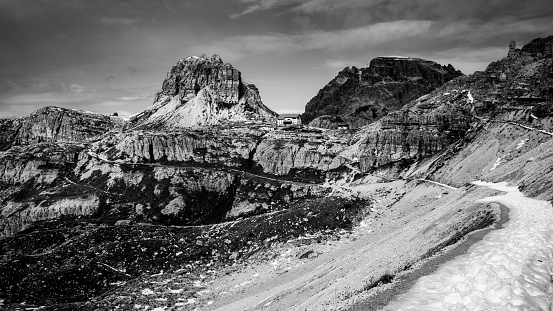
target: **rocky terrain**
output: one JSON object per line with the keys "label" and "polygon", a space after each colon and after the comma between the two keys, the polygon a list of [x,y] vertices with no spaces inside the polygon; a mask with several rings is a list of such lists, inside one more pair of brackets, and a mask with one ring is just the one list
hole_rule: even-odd
{"label": "rocky terrain", "polygon": [[[366,79],[368,100],[357,98],[361,104],[395,107],[365,122],[350,121],[355,130],[340,130],[309,127],[275,128],[273,112],[263,106],[256,88],[243,82],[239,72],[216,56],[182,59],[169,73],[152,107],[128,120],[50,106],[20,119],[0,120],[0,308],[11,310],[42,307],[47,310],[111,310],[115,309],[190,310],[375,310],[385,305],[399,281],[464,240],[473,231],[493,225],[503,213],[497,205],[476,202],[497,192],[469,184],[474,180],[505,181],[518,186],[528,196],[553,201],[553,128],[551,106],[553,98],[553,36],[534,40],[518,50],[512,42],[505,58],[490,64],[485,71],[463,76],[452,68],[421,60],[377,57],[367,69],[346,69],[343,85],[351,84],[356,75]],[[353,91],[341,93],[328,86],[323,94],[351,100]],[[337,109],[323,113],[341,117],[350,112]],[[384,104],[381,91],[385,89],[392,103]],[[308,104],[306,114],[314,109]]]}
{"label": "rocky terrain", "polygon": [[416,58],[400,57],[378,57],[371,60],[366,68],[346,67],[332,80],[317,93],[307,104],[302,119],[304,123],[316,127],[333,129],[344,123],[351,128],[358,128],[378,120],[389,113],[398,110],[411,101],[435,89],[450,80],[461,75],[460,71],[454,69],[451,65],[443,66],[431,61]]}

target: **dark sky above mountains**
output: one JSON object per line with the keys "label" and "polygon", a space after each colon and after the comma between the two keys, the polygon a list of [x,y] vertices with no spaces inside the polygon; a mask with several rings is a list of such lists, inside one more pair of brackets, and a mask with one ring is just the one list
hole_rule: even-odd
{"label": "dark sky above mountains", "polygon": [[365,66],[373,57],[389,55],[418,57],[452,65],[466,73],[483,70],[488,63],[506,56],[508,43],[514,39],[519,47],[535,38],[553,35],[553,0],[299,0],[183,0],[0,0],[0,117],[22,116],[44,106],[52,105],[110,114],[114,112],[124,115],[136,113],[152,104],[155,92],[159,90],[168,70],[180,59],[191,55],[219,53],[224,61],[232,63],[242,74],[246,81],[256,84],[266,105],[278,112],[301,112],[310,98],[345,66]]}

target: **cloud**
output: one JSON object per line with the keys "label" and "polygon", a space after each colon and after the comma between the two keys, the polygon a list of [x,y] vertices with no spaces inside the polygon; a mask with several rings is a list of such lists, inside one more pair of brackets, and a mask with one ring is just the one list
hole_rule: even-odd
{"label": "cloud", "polygon": [[129,87],[95,87],[84,84],[71,83],[51,77],[36,75],[31,77],[18,76],[0,79],[0,117],[9,117],[26,115],[41,107],[48,106],[55,106],[86,110],[93,110],[99,113],[110,114],[121,109],[128,111],[143,109],[152,103],[157,86]]}
{"label": "cloud", "polygon": [[196,46],[197,51],[223,51],[226,58],[228,54],[233,58],[239,58],[252,53],[284,53],[314,50],[329,50],[336,51],[375,46],[387,42],[419,36],[428,32],[434,22],[425,20],[400,20],[402,21],[384,22],[350,29],[331,31],[313,31],[289,35],[280,33],[264,35],[252,35],[228,37],[222,40],[214,42],[206,46]]}
{"label": "cloud", "polygon": [[124,18],[120,17],[104,17],[100,18],[99,22],[104,25],[128,25],[135,24],[137,21],[133,19]]}
{"label": "cloud", "polygon": [[423,56],[444,65],[451,64],[457,69],[462,71],[463,73],[468,74],[478,70],[484,70],[490,62],[500,59],[507,56],[507,46],[490,47],[477,49],[472,49],[469,47],[459,47],[433,52],[426,52]]}
{"label": "cloud", "polygon": [[326,59],[323,64],[320,65],[315,67],[314,69],[317,69],[322,68],[332,72],[335,72],[344,69],[344,68],[352,65],[351,61],[332,59]]}
{"label": "cloud", "polygon": [[[513,11],[513,9],[517,9],[520,16],[536,14],[542,14],[545,12],[551,12],[553,5],[550,0],[532,0],[528,1],[510,0],[491,0],[487,1],[475,0],[455,1],[445,0],[338,0],[236,0],[234,1],[248,6],[242,11],[234,16],[240,16],[260,11],[269,10],[284,7],[290,7],[291,12],[297,12],[309,14],[324,13],[343,14],[343,10],[367,10],[376,11],[380,14],[384,13],[388,16],[400,14],[408,15],[412,13],[420,14],[426,12],[427,15],[439,15],[438,18],[449,19],[450,16],[465,17],[480,15],[504,15],[506,11]],[[407,7],[416,12],[408,12]]]}
{"label": "cloud", "polygon": [[116,79],[117,78],[113,75],[110,75],[105,78],[105,82],[110,82]]}
{"label": "cloud", "polygon": [[47,93],[20,94],[19,94],[8,97],[6,101],[13,105],[42,105],[40,106],[56,105],[73,102],[78,102],[84,98],[80,98],[72,96],[68,96],[64,94],[54,93]]}
{"label": "cloud", "polygon": [[142,99],[145,97],[134,97],[124,96],[116,99],[118,99],[119,100],[130,101]]}
{"label": "cloud", "polygon": [[144,72],[140,67],[134,66],[129,66],[128,69],[132,74],[142,73]]}
{"label": "cloud", "polygon": [[280,7],[301,2],[301,0],[237,0],[237,2],[248,5],[243,11],[239,13],[233,14],[230,17],[233,19],[249,14],[254,12],[267,10],[272,9],[276,7]]}

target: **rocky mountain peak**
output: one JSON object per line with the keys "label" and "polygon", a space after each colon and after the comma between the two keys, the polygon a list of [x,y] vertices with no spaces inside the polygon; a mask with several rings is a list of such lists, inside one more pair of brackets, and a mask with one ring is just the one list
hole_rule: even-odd
{"label": "rocky mountain peak", "polygon": [[537,57],[552,58],[553,56],[553,35],[545,38],[538,38],[534,39],[527,44],[522,47],[521,51],[524,53],[528,53],[533,56]]}
{"label": "rocky mountain peak", "polygon": [[273,122],[277,115],[263,104],[256,87],[243,81],[240,72],[229,63],[225,63],[218,54],[207,55],[204,54],[181,59],[168,73],[162,85],[162,89],[157,95],[153,106],[130,119],[132,126],[148,125],[148,127],[181,127],[214,125],[221,122],[253,120],[263,122]]}
{"label": "rocky mountain peak", "polygon": [[537,38],[531,41],[520,49],[516,49],[516,44],[513,40],[509,45],[509,49],[506,57],[497,61],[490,63],[486,68],[485,73],[502,83],[512,81],[517,77],[521,69],[530,64],[536,63],[535,68],[531,70],[529,69],[532,73],[526,72],[525,75],[538,76],[545,76],[542,78],[547,78],[547,72],[533,72],[542,67],[538,64],[545,65],[553,56],[552,52],[553,46],[553,35],[545,38]]}
{"label": "rocky mountain peak", "polygon": [[363,68],[351,67],[346,67],[308,102],[305,112],[302,116],[303,122],[312,122],[312,126],[328,128],[332,128],[346,122],[350,128],[356,128],[374,122],[391,111],[395,111],[410,101],[433,90],[448,81],[463,74],[451,65],[443,66],[434,62],[417,58],[394,56],[386,56],[372,59],[367,67]]}
{"label": "rocky mountain peak", "polygon": [[237,102],[244,91],[241,78],[241,73],[230,64],[224,63],[218,54],[213,54],[209,56],[203,54],[200,56],[193,56],[182,59],[169,71],[166,78],[163,83],[160,95],[166,95],[173,96],[178,95],[181,100],[186,101],[197,95],[200,90],[208,86],[213,90],[217,100],[223,102],[233,103]]}
{"label": "rocky mountain peak", "polygon": [[221,56],[215,53],[210,55],[204,54],[199,55],[201,56],[190,56],[182,59],[180,62],[199,62],[199,61],[215,63],[223,63]]}

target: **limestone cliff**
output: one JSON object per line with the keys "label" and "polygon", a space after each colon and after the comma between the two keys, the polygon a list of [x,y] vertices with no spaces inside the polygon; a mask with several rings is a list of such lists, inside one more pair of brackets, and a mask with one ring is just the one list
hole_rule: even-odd
{"label": "limestone cliff", "polygon": [[16,119],[0,119],[0,150],[9,148],[12,145],[24,145],[45,142],[80,142],[97,139],[110,130],[121,128],[124,121],[120,118],[107,116],[90,112],[56,107],[47,107],[36,110],[28,116]]}
{"label": "limestone cliff", "polygon": [[[415,58],[393,57],[376,57],[366,68],[349,67],[345,68],[307,103],[302,119],[306,123],[316,127],[334,128],[341,123],[347,123],[350,128],[357,128],[375,121],[388,113],[399,109],[407,103],[431,91],[446,82],[462,74],[450,65],[442,66],[434,62]],[[328,121],[333,118],[334,123]]]}
{"label": "limestone cliff", "polygon": [[157,94],[154,105],[130,119],[131,127],[156,128],[171,128],[214,125],[224,122],[247,121],[255,121],[273,123],[277,115],[263,104],[256,87],[243,81],[240,72],[228,63],[224,63],[217,54],[209,56],[203,55],[199,57],[193,56],[180,60],[169,72],[163,83],[161,92]]}

